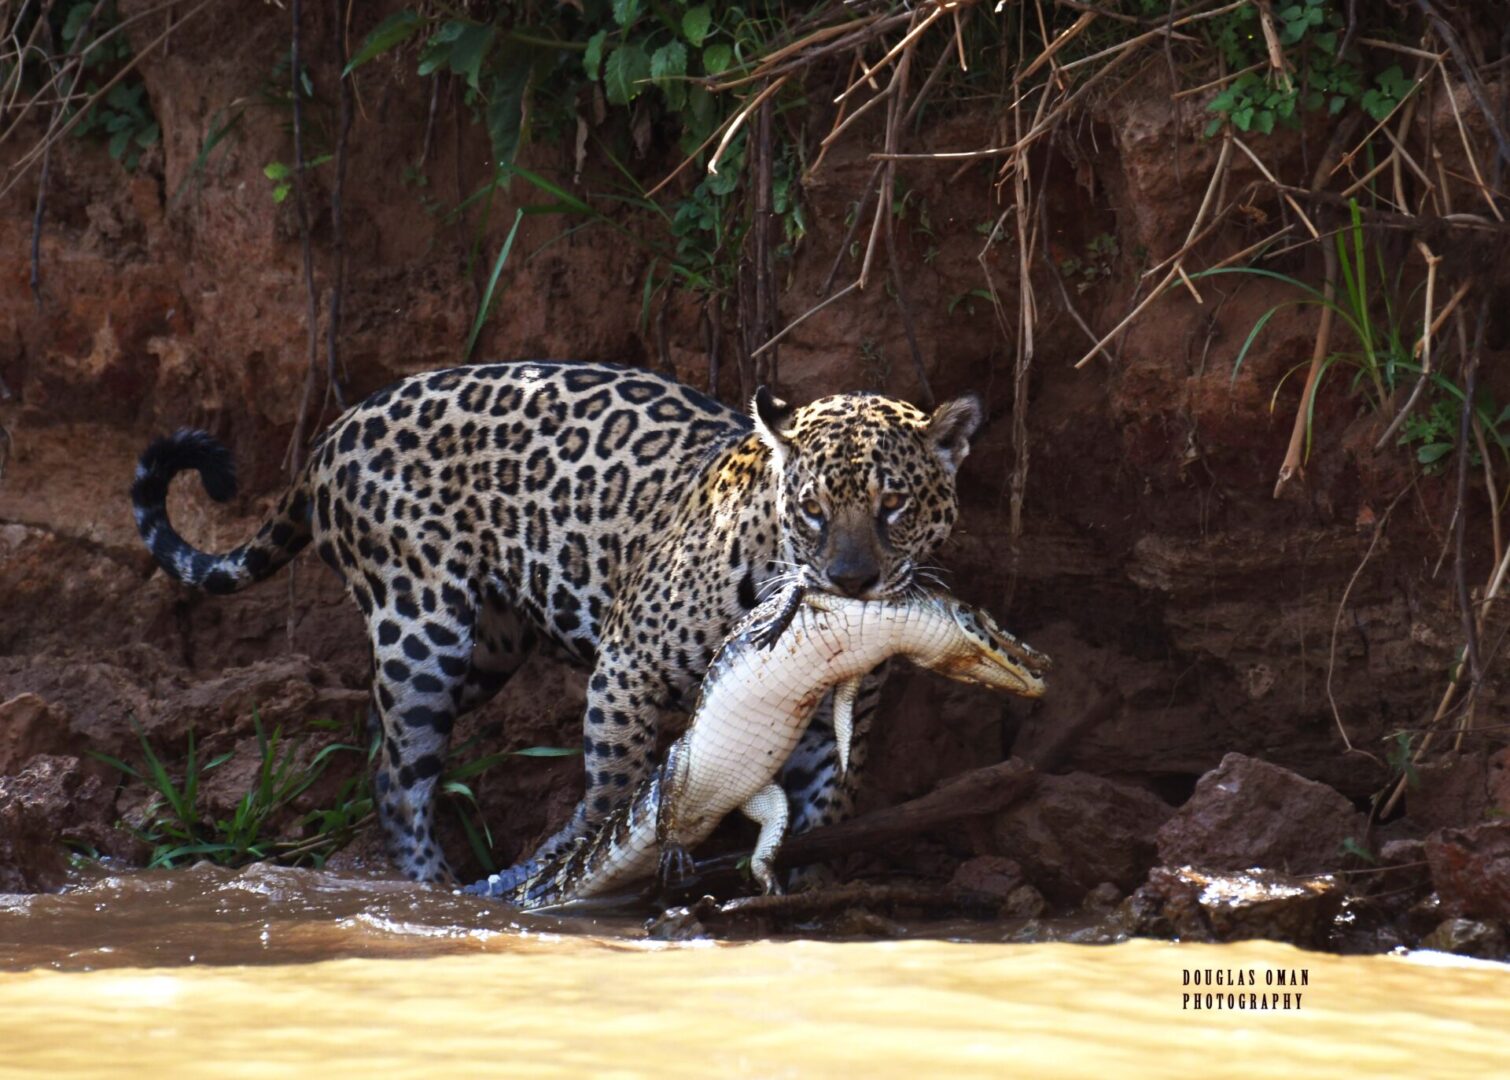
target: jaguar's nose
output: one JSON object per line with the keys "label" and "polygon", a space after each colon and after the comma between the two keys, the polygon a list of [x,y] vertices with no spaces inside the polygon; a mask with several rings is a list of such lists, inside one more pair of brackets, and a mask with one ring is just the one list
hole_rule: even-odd
{"label": "jaguar's nose", "polygon": [[838,592],[851,597],[862,597],[877,585],[880,579],[879,573],[868,569],[849,572],[830,570],[826,576]]}

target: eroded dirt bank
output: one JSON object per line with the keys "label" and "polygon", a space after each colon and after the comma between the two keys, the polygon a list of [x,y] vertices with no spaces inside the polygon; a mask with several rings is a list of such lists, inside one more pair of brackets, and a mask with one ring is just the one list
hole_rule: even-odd
{"label": "eroded dirt bank", "polygon": [[[1474,729],[1446,756],[1428,755],[1391,815],[1369,827],[1368,800],[1392,781],[1390,733],[1420,730],[1436,709],[1462,636],[1445,549],[1455,500],[1452,475],[1417,475],[1406,452],[1372,449],[1383,423],[1335,383],[1321,393],[1307,474],[1278,501],[1271,496],[1300,382],[1276,383],[1311,354],[1316,315],[1290,308],[1273,318],[1235,379],[1231,362],[1257,318],[1291,294],[1279,283],[1237,279],[1163,297],[1093,364],[1072,368],[1088,342],[1051,285],[1039,283],[1020,538],[1010,528],[1015,310],[998,317],[981,297],[983,267],[1015,306],[1018,257],[1011,243],[982,244],[1003,207],[989,173],[921,164],[905,178],[929,225],[898,232],[930,390],[938,399],[976,389],[990,414],[961,476],[962,524],[944,557],[959,593],[986,604],[1056,661],[1054,693],[1031,709],[908,672],[896,680],[880,717],[863,806],[883,806],[927,792],[943,778],[1042,746],[1111,694],[1114,707],[1074,741],[1030,801],[852,862],[849,871],[898,870],[944,880],[956,872],[1032,886],[1058,908],[1074,908],[1105,881],[1127,895],[1160,863],[1314,873],[1361,866],[1348,844],[1377,855],[1394,840],[1399,863],[1428,862],[1453,916],[1502,922],[1510,913],[1474,893],[1506,874],[1501,818],[1510,811],[1503,664],[1487,666]],[[274,202],[264,166],[292,157],[285,112],[251,109],[205,164],[197,160],[220,109],[259,91],[287,36],[286,15],[269,5],[238,5],[234,28],[191,20],[139,67],[163,138],[129,174],[92,141],[66,140],[54,149],[40,249],[41,297],[27,284],[36,174],[0,199],[0,249],[13,256],[0,286],[0,453],[0,865],[0,890],[49,889],[67,867],[60,840],[138,859],[142,849],[113,826],[147,798],[86,752],[138,758],[132,720],[172,759],[195,731],[201,755],[236,754],[205,785],[206,810],[225,815],[254,773],[253,715],[293,733],[320,719],[348,727],[361,714],[368,658],[356,614],[324,567],[303,558],[292,575],[228,598],[189,592],[156,571],[136,537],[126,494],[135,458],[150,437],[183,425],[206,427],[233,449],[244,484],[233,504],[214,507],[187,481],[173,495],[174,522],[202,548],[225,550],[249,534],[279,491],[307,368],[307,303],[293,200]],[[486,136],[444,95],[432,122],[430,91],[397,59],[362,74],[343,208],[349,262],[340,354],[352,401],[402,375],[457,362],[486,274],[516,207],[540,196],[520,183],[497,196],[480,263],[467,270],[480,215],[447,219],[426,206],[459,201],[489,174]],[[1088,113],[1089,135],[1050,182],[1051,250],[1085,254],[1098,236],[1118,241],[1097,270],[1070,281],[1081,315],[1104,333],[1135,301],[1141,251],[1154,263],[1176,249],[1215,163],[1199,109],[1172,106],[1160,64],[1148,70]],[[685,293],[641,320],[647,255],[604,227],[574,232],[544,215],[524,219],[499,308],[479,337],[478,358],[567,357],[652,365],[706,388],[710,373],[698,302]],[[778,380],[789,398],[867,387],[915,399],[923,392],[895,301],[880,284],[823,309],[782,340]],[[579,760],[516,757],[473,783],[503,862],[555,827],[580,791]],[[579,745],[582,674],[539,657],[459,735],[486,732],[485,749]],[[871,162],[842,142],[803,191],[811,229],[783,274],[779,305],[786,320],[810,308],[845,241],[847,213]],[[964,110],[919,135],[923,147],[980,142],[998,120]],[[329,169],[310,174],[317,280],[330,278]],[[304,44],[316,82],[334,83],[332,29],[311,12]],[[577,168],[571,146],[540,143],[526,150],[529,167],[569,185]],[[1501,363],[1507,328],[1498,316],[1486,340],[1483,381],[1510,398]],[[1467,507],[1469,535],[1488,536],[1487,502],[1477,479]],[[1151,925],[1160,926],[1181,886],[1155,880]],[[653,147],[635,169],[657,180],[678,158]],[[1316,155],[1326,132],[1306,130],[1278,152]],[[303,809],[331,796],[350,758],[300,800]],[[1234,226],[1212,239],[1213,259],[1245,246]],[[610,165],[589,157],[581,191],[608,180]],[[1465,570],[1478,583],[1492,571],[1487,543]],[[738,400],[738,376],[726,362],[717,395]],[[421,146],[428,188],[405,182]],[[1244,807],[1219,803],[1222,776]]]}

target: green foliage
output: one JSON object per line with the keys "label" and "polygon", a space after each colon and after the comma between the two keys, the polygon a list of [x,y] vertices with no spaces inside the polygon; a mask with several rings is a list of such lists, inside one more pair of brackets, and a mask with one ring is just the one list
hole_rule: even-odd
{"label": "green foliage", "polygon": [[258,745],[259,768],[252,786],[240,797],[229,816],[212,820],[200,805],[200,789],[204,776],[233,757],[230,751],[201,763],[191,730],[181,780],[175,780],[161,756],[153,748],[138,724],[131,722],[141,744],[143,764],[140,768],[105,754],[92,755],[152,789],[154,795],[143,816],[144,824],[130,831],[152,847],[148,868],[169,868],[204,859],[229,867],[270,858],[297,864],[307,860],[317,867],[349,837],[352,828],[371,813],[372,803],[364,778],[345,783],[330,808],[311,811],[299,819],[296,827],[311,834],[295,839],[281,839],[272,832],[287,816],[287,811],[323,774],[335,754],[363,752],[361,746],[335,742],[319,750],[306,765],[298,763],[304,740],[285,740],[280,727],[268,735],[254,711],[253,723]]}
{"label": "green foliage", "polygon": [[[1293,306],[1329,307],[1345,333],[1353,339],[1354,347],[1335,349],[1324,357],[1311,396],[1304,402],[1306,453],[1309,457],[1316,397],[1333,371],[1352,369],[1350,392],[1362,395],[1371,407],[1381,410],[1406,382],[1424,373],[1414,358],[1414,341],[1420,320],[1405,317],[1401,278],[1403,266],[1397,266],[1393,275],[1387,273],[1383,251],[1368,243],[1357,201],[1351,203],[1349,224],[1335,235],[1340,287],[1338,298],[1329,301],[1321,291],[1295,277],[1256,267],[1219,269],[1192,275],[1196,279],[1223,274],[1246,274],[1270,278],[1294,287],[1302,296],[1271,307],[1255,323],[1235,356],[1232,377],[1235,381],[1251,348],[1274,314]],[[1416,445],[1416,457],[1428,474],[1440,471],[1456,444],[1464,391],[1441,371],[1433,371],[1423,405],[1403,423],[1398,445]],[[1473,406],[1487,444],[1498,447],[1510,462],[1510,408],[1499,410],[1486,390],[1481,390]],[[1278,381],[1272,398],[1275,402],[1286,380],[1307,367],[1299,364]],[[1476,447],[1469,447],[1473,463],[1479,460]]]}
{"label": "green foliage", "polygon": [[1349,836],[1342,841],[1340,848],[1341,854],[1353,856],[1370,865],[1377,865],[1379,861],[1378,857],[1354,837]]}
{"label": "green foliage", "polygon": [[[1415,457],[1425,474],[1434,475],[1443,471],[1451,454],[1457,449],[1464,395],[1462,387],[1439,372],[1432,372],[1427,397],[1402,424],[1397,445],[1415,447]],[[1510,404],[1499,410],[1488,388],[1480,386],[1475,397],[1474,412],[1487,446],[1497,448],[1510,463]],[[1467,447],[1470,465],[1480,466],[1482,458],[1476,440]],[[1413,364],[1401,364],[1403,369],[1419,374],[1420,369]]]}
{"label": "green foliage", "polygon": [[[263,167],[264,175],[273,183],[272,196],[274,203],[281,203],[286,199],[293,189],[294,166],[275,160]],[[305,167],[306,172],[333,159],[333,154],[321,154],[306,162]]]}
{"label": "green foliage", "polygon": [[[105,141],[110,156],[134,172],[144,151],[159,142],[160,129],[147,101],[145,84],[133,73],[111,86],[101,99],[93,103],[73,131],[75,137],[92,137]],[[67,7],[61,26],[56,32],[68,49],[81,54],[83,75],[74,88],[74,94],[93,99],[130,61],[133,56],[124,34],[105,35],[120,22],[114,1],[105,4],[91,23],[89,17],[97,5],[91,0],[81,0]],[[71,103],[65,108],[65,115],[72,113],[77,106]]]}
{"label": "green foliage", "polygon": [[[606,105],[634,115],[637,132],[645,121],[674,124],[684,153],[695,152],[726,119],[737,100],[716,98],[706,83],[763,51],[786,24],[788,12],[775,2],[739,5],[631,0],[587,0],[536,15],[546,24],[528,25],[526,13],[504,7],[491,22],[406,9],[389,17],[372,30],[347,67],[350,71],[418,37],[417,72],[424,77],[447,71],[464,81],[468,104],[489,131],[498,177],[473,196],[490,198],[495,187],[525,173],[516,167],[519,149],[535,137],[576,133],[585,88],[595,88]],[[716,173],[703,175],[690,192],[664,206],[652,202],[613,150],[613,135],[604,131],[602,148],[628,186],[594,198],[659,218],[665,240],[626,230],[582,199],[567,203],[556,188],[550,208],[527,207],[524,213],[559,212],[578,219],[569,229],[590,225],[615,227],[652,257],[643,288],[643,314],[660,291],[676,285],[718,295],[732,288],[737,254],[751,222],[739,196],[745,182],[745,137],[742,132],[724,151]],[[773,204],[783,232],[778,255],[789,254],[808,230],[797,181],[801,171],[796,146],[782,139],[773,162]],[[524,177],[539,188],[541,177]],[[495,277],[506,255],[494,262]],[[474,320],[472,342],[482,323]]]}
{"label": "green foliage", "polygon": [[[142,751],[139,766],[99,752],[90,755],[151,788],[152,796],[139,826],[127,826],[134,835],[152,847],[148,868],[175,868],[204,859],[227,867],[265,860],[319,867],[362,826],[372,820],[374,808],[369,777],[380,744],[376,733],[362,746],[359,724],[349,731],[348,740],[328,743],[301,765],[305,739],[287,740],[279,727],[269,735],[254,710],[253,725],[257,740],[258,768],[254,780],[226,817],[212,818],[199,800],[204,777],[233,758],[231,751],[202,762],[191,730],[185,758],[178,779],[135,721],[131,721]],[[480,735],[453,749],[438,786],[458,808],[461,823],[481,863],[493,872],[492,837],[480,815],[470,781],[506,759],[573,757],[581,750],[534,746],[463,761],[476,748]],[[358,754],[363,762],[339,787],[331,801],[288,821],[293,804],[320,779],[337,755]],[[341,726],[331,721],[313,721],[315,730],[340,733]]]}
{"label": "green foliage", "polygon": [[1103,233],[1093,237],[1086,243],[1084,256],[1070,256],[1061,260],[1059,268],[1062,275],[1074,282],[1077,292],[1082,294],[1099,282],[1112,276],[1114,265],[1120,254],[1119,242],[1113,234]]}
{"label": "green foliage", "polygon": [[1260,26],[1257,5],[1248,4],[1212,22],[1211,38],[1231,68],[1240,70],[1263,64],[1262,71],[1245,71],[1225,87],[1207,106],[1215,115],[1205,130],[1209,137],[1228,121],[1240,132],[1272,133],[1278,126],[1297,128],[1301,114],[1323,111],[1334,117],[1349,105],[1360,107],[1377,122],[1390,114],[1416,86],[1395,64],[1376,74],[1371,81],[1359,70],[1355,52],[1341,59],[1335,55],[1346,17],[1338,0],[1300,0],[1274,8],[1275,26],[1287,62],[1295,69],[1281,79],[1269,68],[1267,44]]}
{"label": "green foliage", "polygon": [[[496,872],[499,868],[493,856],[494,843],[491,832],[481,814],[479,803],[469,782],[499,764],[512,758],[558,758],[581,755],[581,749],[535,746],[492,754],[448,767],[440,778],[439,790],[453,808],[474,857],[486,874]],[[447,757],[454,762],[464,758],[475,750],[481,736],[475,736],[461,745],[453,748]]]}
{"label": "green foliage", "polygon": [[1411,733],[1401,731],[1395,733],[1388,743],[1387,761],[1392,779],[1403,776],[1410,788],[1419,788],[1419,775],[1413,760],[1414,739]]}

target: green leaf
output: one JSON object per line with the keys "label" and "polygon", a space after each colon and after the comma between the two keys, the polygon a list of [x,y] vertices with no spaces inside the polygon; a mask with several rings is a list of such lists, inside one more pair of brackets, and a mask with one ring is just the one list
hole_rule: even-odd
{"label": "green leaf", "polygon": [[96,7],[94,3],[85,0],[72,6],[69,10],[62,31],[63,40],[76,48],[80,43],[75,42],[91,12]]}
{"label": "green leaf", "polygon": [[536,758],[555,758],[575,756],[582,754],[582,749],[544,746],[533,746],[524,748],[511,752],[514,756]]}
{"label": "green leaf", "polygon": [[639,0],[613,0],[612,6],[613,16],[618,26],[627,27],[633,23],[639,14]]}
{"label": "green leaf", "polygon": [[589,39],[583,57],[583,65],[588,78],[593,81],[599,81],[602,62],[602,56],[604,44],[608,35],[608,31],[600,30]]}
{"label": "green leaf", "polygon": [[1379,859],[1356,839],[1350,836],[1343,840],[1340,846],[1342,852],[1356,857],[1372,865],[1378,865]]}
{"label": "green leaf", "polygon": [[1264,109],[1257,112],[1254,119],[1254,128],[1262,134],[1271,134],[1275,125],[1275,115],[1270,109]]}
{"label": "green leaf", "polygon": [[1430,464],[1444,457],[1453,450],[1453,443],[1434,443],[1421,446],[1417,452],[1417,461],[1422,464]]}
{"label": "green leaf", "polygon": [[486,320],[498,280],[507,261],[524,215],[523,210],[519,209],[509,232],[496,260],[482,300],[470,331],[463,353],[463,361],[470,357],[480,331]]}
{"label": "green leaf", "polygon": [[700,47],[709,35],[712,28],[712,18],[707,6],[701,5],[689,9],[684,13],[682,21],[682,31],[686,40],[694,47]]}
{"label": "green leaf", "polygon": [[704,70],[708,75],[717,75],[727,70],[733,62],[733,51],[731,45],[719,43],[704,49],[702,55]]}
{"label": "green leaf", "polygon": [[661,90],[670,108],[680,111],[686,103],[688,87],[683,77],[686,73],[687,53],[685,46],[678,42],[670,42],[656,50],[651,59],[651,78]]}
{"label": "green leaf", "polygon": [[670,42],[656,50],[651,56],[650,65],[651,78],[659,85],[664,85],[667,80],[685,75],[687,66],[687,49],[679,42]]}
{"label": "green leaf", "polygon": [[624,105],[633,101],[641,91],[640,83],[650,77],[650,59],[639,44],[630,43],[621,46],[608,57],[604,71],[604,86],[608,103],[616,105]]}
{"label": "green leaf", "polygon": [[480,25],[464,24],[451,48],[449,62],[452,71],[464,76],[468,85],[475,90],[479,89],[479,74],[482,63],[496,36],[496,29],[492,24]]}
{"label": "green leaf", "polygon": [[489,80],[486,120],[496,167],[502,170],[512,165],[523,135],[524,109],[523,101],[529,78],[529,68],[522,64],[506,65],[502,74]]}
{"label": "green leaf", "polygon": [[123,83],[119,83],[110,90],[106,98],[106,104],[114,109],[125,112],[133,111],[138,107],[140,98],[145,88],[145,83],[138,83],[133,86]]}
{"label": "green leaf", "polygon": [[287,183],[282,183],[275,187],[273,193],[273,199],[275,203],[282,203],[292,191],[292,185]]}
{"label": "green leaf", "polygon": [[410,10],[402,10],[384,20],[368,34],[367,38],[342,72],[343,77],[359,67],[406,40],[423,26],[424,22],[418,13]]}
{"label": "green leaf", "polygon": [[1246,106],[1234,111],[1231,115],[1232,122],[1239,130],[1246,132],[1250,130],[1256,110],[1251,106]]}
{"label": "green leaf", "polygon": [[119,160],[130,142],[131,134],[130,129],[121,129],[114,134],[108,143],[110,156],[114,159]]}
{"label": "green leaf", "polygon": [[263,170],[264,174],[268,179],[276,181],[284,179],[291,175],[291,169],[289,165],[278,161],[267,163]]}
{"label": "green leaf", "polygon": [[158,123],[154,121],[146,126],[137,130],[135,137],[136,144],[144,149],[156,143],[160,136],[160,128]]}

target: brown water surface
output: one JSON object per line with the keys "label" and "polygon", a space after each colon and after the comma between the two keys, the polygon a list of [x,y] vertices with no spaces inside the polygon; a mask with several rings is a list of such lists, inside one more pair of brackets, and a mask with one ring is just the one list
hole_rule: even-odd
{"label": "brown water surface", "polygon": [[0,897],[0,1014],[0,1074],[287,1076],[295,1075],[686,1076],[1215,1076],[1510,1077],[1510,967],[1420,953],[1407,957],[1334,957],[1261,942],[1218,947],[1134,941],[1109,946],[1021,945],[920,940],[879,943],[788,941],[667,945],[644,940],[636,921],[524,919],[478,901],[390,881],[254,867],[250,869],[108,876],[62,896]]}

